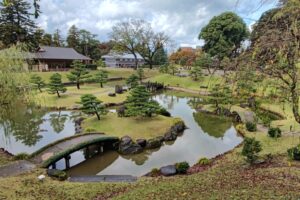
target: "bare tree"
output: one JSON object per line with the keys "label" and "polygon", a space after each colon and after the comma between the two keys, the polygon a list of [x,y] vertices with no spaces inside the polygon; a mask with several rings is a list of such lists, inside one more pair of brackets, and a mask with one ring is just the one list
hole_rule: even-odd
{"label": "bare tree", "polygon": [[149,65],[150,69],[154,68],[153,67],[154,59],[156,54],[158,50],[165,47],[170,40],[168,36],[164,33],[163,32],[155,33],[152,29],[150,25],[145,26],[146,29],[141,33],[140,38],[140,44],[137,49],[137,50],[144,59]]}
{"label": "bare tree", "polygon": [[144,30],[145,22],[142,20],[129,20],[129,21],[117,23],[112,29],[112,32],[110,33],[110,37],[113,42],[115,42],[117,50],[124,51],[126,51],[132,54],[133,54],[135,61],[135,69],[139,68],[138,67],[138,58],[137,53],[138,55],[137,49],[140,44],[140,36]]}

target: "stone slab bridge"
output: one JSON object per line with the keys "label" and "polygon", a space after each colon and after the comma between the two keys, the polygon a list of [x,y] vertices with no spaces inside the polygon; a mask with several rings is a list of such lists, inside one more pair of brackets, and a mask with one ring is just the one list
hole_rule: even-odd
{"label": "stone slab bridge", "polygon": [[83,149],[85,150],[85,157],[89,157],[91,147],[92,149],[98,153],[103,153],[106,149],[110,149],[114,148],[114,144],[115,144],[119,141],[118,137],[107,136],[101,133],[88,133],[86,134],[80,134],[76,135],[57,141],[46,146],[37,151],[30,156],[31,157],[30,161],[37,165],[44,168],[48,168],[50,166],[55,169],[56,167],[56,162],[62,159],[65,159],[66,169],[70,168],[70,162],[69,162],[71,158],[70,154]]}

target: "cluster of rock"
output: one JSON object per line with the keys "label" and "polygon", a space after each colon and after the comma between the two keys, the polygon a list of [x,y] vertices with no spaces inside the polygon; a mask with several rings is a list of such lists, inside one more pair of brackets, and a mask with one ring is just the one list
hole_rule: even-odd
{"label": "cluster of rock", "polygon": [[48,176],[58,180],[63,181],[67,179],[68,177],[66,172],[61,170],[53,169],[49,169],[48,168],[47,173]]}
{"label": "cluster of rock", "polygon": [[164,141],[175,141],[180,134],[184,131],[185,127],[185,126],[184,122],[180,121],[170,128],[170,129],[164,136],[160,136],[152,139],[147,140],[145,139],[139,139],[135,141],[131,138],[129,136],[125,136],[121,138],[118,149],[119,153],[126,155],[131,154],[136,154],[140,153],[145,149],[155,149],[161,147]]}

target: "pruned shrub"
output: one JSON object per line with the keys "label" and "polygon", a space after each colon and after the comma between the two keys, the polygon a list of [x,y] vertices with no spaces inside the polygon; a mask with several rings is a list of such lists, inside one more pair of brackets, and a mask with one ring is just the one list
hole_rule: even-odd
{"label": "pruned shrub", "polygon": [[290,158],[290,159],[300,161],[300,143],[299,145],[290,149],[288,149],[288,154]]}
{"label": "pruned shrub", "polygon": [[199,165],[208,165],[212,162],[207,158],[201,158],[198,162]]}
{"label": "pruned shrub", "polygon": [[257,129],[257,125],[256,124],[251,122],[247,122],[246,125],[246,127],[247,131],[251,132],[255,132]]}
{"label": "pruned shrub", "polygon": [[251,164],[255,163],[256,162],[258,158],[258,154],[262,149],[260,142],[255,140],[255,138],[245,138],[244,143],[244,145],[242,151],[242,155],[246,157],[246,161]]}
{"label": "pruned shrub", "polygon": [[269,128],[268,133],[269,136],[273,138],[277,138],[281,137],[282,131],[281,133],[281,129],[277,128]]}
{"label": "pruned shrub", "polygon": [[189,164],[186,162],[179,162],[181,163],[176,163],[176,169],[177,173],[182,174],[186,174],[188,169],[190,168]]}
{"label": "pruned shrub", "polygon": [[157,168],[153,168],[150,173],[151,176],[158,176],[160,174],[160,170]]}
{"label": "pruned shrub", "polygon": [[29,155],[26,153],[20,153],[14,156],[14,160],[25,160],[29,158]]}
{"label": "pruned shrub", "polygon": [[161,108],[158,113],[159,114],[164,116],[169,117],[171,116],[170,112],[168,112],[165,108]]}

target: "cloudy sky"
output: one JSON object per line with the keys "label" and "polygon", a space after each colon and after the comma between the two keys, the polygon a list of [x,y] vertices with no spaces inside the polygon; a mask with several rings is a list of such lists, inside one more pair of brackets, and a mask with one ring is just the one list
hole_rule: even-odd
{"label": "cloudy sky", "polygon": [[199,45],[202,43],[197,38],[201,28],[207,24],[212,17],[226,11],[235,11],[243,18],[250,28],[254,21],[259,18],[263,12],[275,6],[276,4],[275,0],[264,0],[263,5],[260,0],[41,0],[41,4],[42,14],[38,21],[39,25],[47,31],[52,33],[57,27],[66,35],[68,28],[74,24],[80,28],[86,29],[98,35],[98,38],[102,41],[108,40],[108,35],[113,25],[121,20],[131,19],[129,18],[143,19],[151,23],[153,27],[156,31],[163,31],[170,35],[177,46],[184,46]]}

